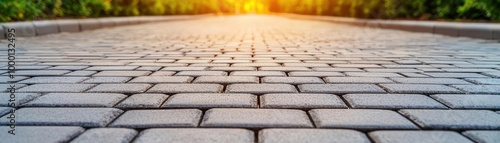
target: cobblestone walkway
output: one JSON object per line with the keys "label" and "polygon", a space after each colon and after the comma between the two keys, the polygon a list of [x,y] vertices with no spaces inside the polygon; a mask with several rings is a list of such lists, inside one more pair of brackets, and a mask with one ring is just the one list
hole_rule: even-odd
{"label": "cobblestone walkway", "polygon": [[[462,143],[475,142],[500,143],[500,44],[489,41],[359,27],[316,21],[295,20],[270,16],[228,16],[195,20],[155,23],[75,33],[69,33],[30,38],[17,39],[16,72],[17,89],[16,94],[16,136],[9,135],[9,94],[4,90],[0,97],[0,142],[29,142],[50,143],[54,142],[119,143],[133,142],[138,143],[175,142],[206,143],[282,143],[301,142],[390,143],[437,142]],[[1,89],[7,89],[6,51],[3,47]]]}

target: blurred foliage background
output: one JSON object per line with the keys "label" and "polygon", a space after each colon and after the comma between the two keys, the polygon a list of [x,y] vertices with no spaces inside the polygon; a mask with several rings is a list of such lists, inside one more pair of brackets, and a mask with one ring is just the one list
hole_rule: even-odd
{"label": "blurred foliage background", "polygon": [[123,16],[158,15],[169,15],[192,14],[214,13],[225,14],[285,12],[290,13],[317,15],[324,15],[365,18],[392,19],[415,19],[434,20],[438,19],[455,20],[487,20],[500,21],[500,0],[0,0],[0,22],[44,19],[86,17]]}

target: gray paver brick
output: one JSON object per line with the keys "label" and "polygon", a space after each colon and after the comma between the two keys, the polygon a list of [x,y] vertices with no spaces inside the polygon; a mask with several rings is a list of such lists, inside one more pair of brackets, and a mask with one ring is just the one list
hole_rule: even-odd
{"label": "gray paver brick", "polygon": [[475,141],[479,143],[496,143],[500,142],[500,131],[496,131],[478,130],[471,130],[463,132],[463,136],[464,135]]}
{"label": "gray paver brick", "polygon": [[297,92],[296,88],[292,85],[286,84],[230,84],[232,85],[228,85],[226,89],[226,92],[231,93],[249,93],[256,94],[275,93],[293,93]]}
{"label": "gray paver brick", "polygon": [[230,127],[253,128],[259,128],[272,127],[276,128],[285,127],[313,127],[312,123],[310,122],[309,118],[305,112],[300,110],[284,109],[246,109],[218,108],[214,108],[207,111],[206,112],[201,124],[202,127]]}
{"label": "gray paver brick", "polygon": [[324,82],[321,78],[315,77],[263,77],[262,79],[262,83],[273,83],[290,84],[313,84],[324,83]]}
{"label": "gray paver brick", "polygon": [[170,110],[130,110],[126,112],[108,126],[113,127],[140,128],[176,127],[195,127],[197,126],[202,114],[202,111],[195,109],[172,109]]}
{"label": "gray paver brick", "polygon": [[469,95],[457,94],[439,94],[435,95],[430,96],[441,102],[445,104],[449,107],[455,109],[500,109],[500,96],[496,95],[475,95],[467,94]]}
{"label": "gray paver brick", "polygon": [[87,77],[34,77],[29,79],[28,79],[18,82],[19,83],[35,84],[40,83],[50,83],[54,84],[65,83],[78,83],[87,79],[90,79]]}
{"label": "gray paver brick", "polygon": [[346,94],[348,95],[343,95],[344,99],[350,104],[352,108],[374,108],[391,109],[414,108],[445,108],[447,107],[436,101],[431,98],[424,95],[414,94]]}
{"label": "gray paver brick", "polygon": [[258,105],[256,96],[251,94],[235,94],[213,93],[183,93],[179,94],[176,94],[170,97],[165,103],[162,107],[166,107],[170,108],[174,107],[189,108],[225,108],[223,107],[230,108],[256,108]]}
{"label": "gray paver brick", "polygon": [[221,71],[181,71],[175,74],[177,76],[227,76],[228,74],[227,72]]}
{"label": "gray paver brick", "polygon": [[130,80],[132,78],[130,77],[91,77],[91,78],[84,81],[81,83],[124,83]]}
{"label": "gray paver brick", "polygon": [[7,107],[0,107],[0,117],[6,114],[11,112],[12,109],[16,109],[15,108]]}
{"label": "gray paver brick", "polygon": [[54,143],[67,142],[84,131],[83,127],[67,126],[69,127],[53,126],[16,126],[15,135],[12,135],[7,133],[11,128],[7,126],[0,126],[0,130],[3,132],[0,135],[1,140],[2,138],[2,142],[15,143],[33,143],[37,142],[50,143]]}
{"label": "gray paver brick", "polygon": [[157,84],[150,89],[146,92],[153,93],[217,93],[222,91],[223,87],[223,85],[217,84]]}
{"label": "gray paver brick", "polygon": [[418,129],[418,127],[408,120],[396,112],[388,110],[362,109],[313,109],[309,111],[309,112],[316,126],[320,128],[339,128],[362,129]]}
{"label": "gray paver brick", "polygon": [[403,77],[402,75],[395,73],[376,72],[346,72],[344,73],[348,76],[359,77]]}
{"label": "gray paver brick", "polygon": [[112,107],[121,100],[126,98],[127,96],[122,94],[110,93],[51,93],[44,95],[33,100],[23,105],[24,106],[47,107]]}
{"label": "gray paver brick", "polygon": [[334,77],[334,76],[338,77],[345,76],[341,73],[337,72],[290,72],[287,74],[291,77],[328,77],[326,76],[330,77]]}
{"label": "gray paver brick", "polygon": [[500,76],[500,71],[496,72],[487,72],[481,73],[484,75],[492,77],[499,78]]}
{"label": "gray paver brick", "polygon": [[375,131],[368,134],[376,143],[474,143],[458,133],[451,131]]}
{"label": "gray paver brick", "polygon": [[222,84],[237,83],[259,83],[259,79],[258,77],[248,76],[199,76],[201,77],[197,77],[193,82],[194,83],[218,83]]}
{"label": "gray paver brick", "polygon": [[385,93],[385,91],[379,87],[373,84],[304,84],[298,86],[301,92],[308,93],[341,93],[339,94],[346,93]]}
{"label": "gray paver brick", "polygon": [[160,70],[162,71],[202,71],[207,69],[207,67],[166,67],[162,69]]}
{"label": "gray paver brick", "polygon": [[306,67],[261,67],[260,66],[259,71],[310,71],[312,70]]}
{"label": "gray paver brick", "polygon": [[432,77],[443,78],[485,78],[488,76],[480,75],[482,74],[472,73],[423,73]]}
{"label": "gray paver brick", "polygon": [[20,70],[15,72],[16,76],[54,76],[63,75],[70,72],[69,70]]}
{"label": "gray paver brick", "polygon": [[120,71],[129,70],[133,70],[139,67],[140,66],[93,66],[85,69],[86,70],[103,71]]}
{"label": "gray paver brick", "polygon": [[334,83],[351,84],[368,83],[374,83],[372,84],[381,83],[394,83],[394,82],[386,78],[380,77],[326,77],[323,79],[327,82],[325,83]]}
{"label": "gray paver brick", "polygon": [[85,132],[76,138],[71,141],[71,143],[91,143],[89,142],[96,143],[128,143],[138,134],[137,131],[131,129],[119,128],[95,128],[87,130]]}
{"label": "gray paver brick", "polygon": [[358,68],[311,68],[315,71],[328,72],[362,72],[364,71]]}
{"label": "gray paver brick", "polygon": [[[38,93],[14,93],[14,95],[15,101],[11,101],[16,105],[14,106],[18,106],[25,103],[30,101],[40,96],[40,94]],[[0,101],[6,101],[4,102],[0,102],[0,106],[9,106],[10,99],[12,94],[8,93],[0,93]],[[8,100],[9,102],[7,102]]]}
{"label": "gray paver brick", "polygon": [[405,109],[398,111],[402,114],[408,117],[415,122],[420,126],[425,129],[500,129],[500,114],[491,111],[483,110],[435,110],[413,109]]}
{"label": "gray paver brick", "polygon": [[[16,125],[34,125],[41,126],[45,125],[50,126],[71,126],[94,127],[101,127],[105,126],[123,112],[122,110],[111,108],[23,108],[16,110]],[[9,121],[5,119],[7,117],[2,117],[0,121],[0,125],[6,125]]]}
{"label": "gray paver brick", "polygon": [[306,142],[311,143],[331,142],[340,143],[370,143],[370,141],[365,134],[361,132],[353,130],[337,129],[264,129],[259,132],[259,143],[302,143]]}
{"label": "gray paver brick", "polygon": [[478,84],[500,84],[500,79],[496,78],[466,78],[465,80]]}
{"label": "gray paver brick", "polygon": [[473,94],[500,94],[500,85],[451,85],[451,86],[466,92],[466,93]]}
{"label": "gray paver brick", "polygon": [[205,128],[179,128],[175,129],[150,129],[143,131],[140,135],[133,143],[162,143],[166,142],[171,143],[182,143],[186,142],[193,143],[254,143],[254,134],[252,131],[243,129],[227,129]]}
{"label": "gray paver brick", "polygon": [[379,85],[383,87],[386,89],[390,92],[395,93],[412,93],[421,94],[440,93],[460,93],[462,92],[454,88],[443,85],[439,85],[419,84],[381,84]]}
{"label": "gray paver brick", "polygon": [[88,92],[95,92],[114,93],[140,93],[145,92],[150,86],[151,88],[151,84],[100,84],[87,91]]}
{"label": "gray paver brick", "polygon": [[279,71],[235,71],[230,73],[231,76],[255,76],[259,77],[268,76],[277,76],[281,77],[282,76],[286,76],[286,73]]}
{"label": "gray paver brick", "polygon": [[168,95],[160,94],[134,94],[118,104],[118,105],[114,106],[117,108],[158,108],[168,97]]}
{"label": "gray paver brick", "polygon": [[410,84],[472,84],[470,83],[460,79],[448,78],[389,78],[399,83]]}
{"label": "gray paver brick", "polygon": [[47,92],[82,92],[90,88],[95,86],[95,84],[35,84],[22,88],[16,91],[20,92],[38,92],[42,93]]}
{"label": "gray paver brick", "polygon": [[105,77],[114,76],[118,76],[131,77],[142,76],[146,76],[150,74],[152,72],[148,71],[102,71],[98,73],[93,75],[94,76],[107,76]]}
{"label": "gray paver brick", "polygon": [[96,71],[73,71],[75,72],[71,72],[64,75],[65,76],[90,76],[96,73]]}
{"label": "gray paver brick", "polygon": [[192,81],[193,79],[193,77],[185,76],[140,76],[142,77],[137,77],[128,82],[131,83],[188,83]]}
{"label": "gray paver brick", "polygon": [[263,108],[301,108],[299,109],[308,108],[348,108],[339,97],[335,95],[331,94],[266,94],[261,96],[260,97],[260,107]]}

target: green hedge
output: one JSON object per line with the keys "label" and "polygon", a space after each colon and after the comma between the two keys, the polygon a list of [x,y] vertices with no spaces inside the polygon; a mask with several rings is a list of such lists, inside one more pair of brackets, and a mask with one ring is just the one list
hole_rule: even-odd
{"label": "green hedge", "polygon": [[500,0],[0,0],[0,22],[55,18],[64,17],[88,17],[121,16],[158,15],[193,14],[208,13],[233,13],[237,12],[246,13],[288,12],[293,13],[317,15],[327,15],[353,17],[368,18],[399,19],[445,19],[454,20],[459,19],[482,20],[500,20]]}

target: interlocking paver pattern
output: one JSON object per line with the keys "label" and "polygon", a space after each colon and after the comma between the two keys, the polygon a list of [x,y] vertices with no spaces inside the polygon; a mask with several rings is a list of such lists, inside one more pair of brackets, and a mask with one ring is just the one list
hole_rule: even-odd
{"label": "interlocking paver pattern", "polygon": [[[361,27],[327,22],[289,19],[276,16],[246,15],[210,17],[192,20],[161,22],[85,31],[80,33],[68,33],[16,39],[20,46],[16,56],[16,79],[7,78],[6,56],[1,54],[0,77],[0,108],[4,110],[11,109],[7,103],[16,103],[17,139],[21,142],[100,142],[156,142],[323,142],[327,141],[350,142],[415,142],[452,141],[498,142],[496,134],[500,128],[499,88],[500,66],[499,43],[484,40]],[[16,82],[15,102],[11,98],[5,89],[9,86],[9,81]],[[0,117],[1,128],[6,130],[8,113]],[[0,142],[10,142],[10,137],[3,130],[0,134]],[[61,126],[78,126],[71,129],[53,129]],[[125,127],[126,132],[121,132],[115,127]],[[35,129],[31,126],[49,126]],[[0,47],[7,45],[2,41]]]}
{"label": "interlocking paver pattern", "polygon": [[5,126],[0,126],[0,130],[3,132],[0,136],[2,142],[23,143],[45,142],[46,143],[69,142],[73,138],[83,132],[84,132],[84,128],[75,126],[61,127],[63,126],[22,126],[16,127],[16,135],[7,134],[6,132],[12,128]]}

